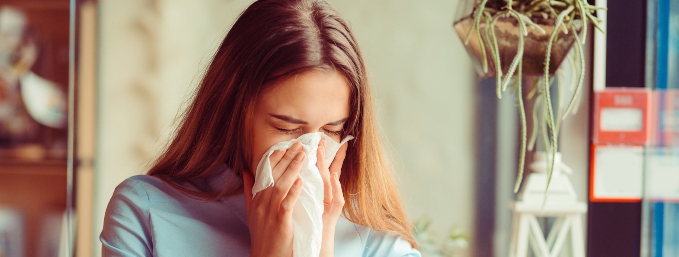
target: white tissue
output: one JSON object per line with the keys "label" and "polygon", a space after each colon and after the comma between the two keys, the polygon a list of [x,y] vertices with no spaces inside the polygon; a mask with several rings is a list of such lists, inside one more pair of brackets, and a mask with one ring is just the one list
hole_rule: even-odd
{"label": "white tissue", "polygon": [[326,149],[325,156],[325,163],[329,166],[332,162],[337,152],[342,145],[354,137],[348,136],[339,143],[336,142],[322,132],[307,133],[293,140],[278,143],[271,147],[264,155],[260,161],[256,170],[255,181],[252,191],[253,197],[259,192],[269,187],[274,185],[271,164],[269,158],[272,153],[276,150],[289,148],[296,142],[302,143],[302,150],[307,154],[300,172],[299,176],[304,181],[301,192],[294,207],[292,216],[294,227],[293,252],[293,257],[317,257],[320,253],[322,238],[322,215],[324,211],[324,186],[320,172],[316,166],[317,160],[317,149],[321,138],[325,138],[325,143]]}

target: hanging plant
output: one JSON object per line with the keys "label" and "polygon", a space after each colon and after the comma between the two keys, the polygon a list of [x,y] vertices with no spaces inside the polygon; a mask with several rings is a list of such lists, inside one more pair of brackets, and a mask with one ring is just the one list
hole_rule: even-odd
{"label": "hanging plant", "polygon": [[[554,159],[558,146],[558,130],[561,120],[570,112],[575,112],[578,103],[586,69],[584,52],[582,48],[588,33],[587,28],[590,23],[603,32],[599,19],[594,16],[594,11],[606,9],[590,5],[584,0],[471,0],[463,3],[472,4],[470,10],[454,23],[454,28],[475,62],[477,72],[482,78],[496,76],[496,96],[502,99],[502,93],[508,88],[516,90],[521,124],[521,143],[518,175],[513,192],[518,192],[523,178],[526,150],[532,150],[537,140],[538,123],[541,125],[545,150],[552,155],[547,188],[554,169]],[[564,73],[559,71],[560,66],[569,55],[571,70],[577,73],[569,88],[572,94],[567,104],[560,100],[566,89],[562,86]],[[533,126],[529,141],[527,129],[526,113],[524,103],[528,100],[534,100],[532,120]],[[556,101],[556,112],[553,108],[553,97],[550,88],[555,77],[557,86]],[[524,98],[522,81],[524,76],[531,82],[528,94]],[[568,54],[573,47],[574,53]]]}

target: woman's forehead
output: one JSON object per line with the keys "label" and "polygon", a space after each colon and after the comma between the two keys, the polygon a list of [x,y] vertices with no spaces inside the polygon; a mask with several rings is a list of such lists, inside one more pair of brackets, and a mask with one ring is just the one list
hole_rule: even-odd
{"label": "woman's forehead", "polygon": [[337,71],[331,70],[310,70],[281,80],[271,85],[269,89],[261,95],[258,106],[267,110],[265,112],[278,112],[275,114],[289,115],[294,115],[301,119],[305,117],[310,118],[316,118],[324,115],[331,119],[340,117],[344,118],[348,115],[350,100],[350,87],[343,75]]}

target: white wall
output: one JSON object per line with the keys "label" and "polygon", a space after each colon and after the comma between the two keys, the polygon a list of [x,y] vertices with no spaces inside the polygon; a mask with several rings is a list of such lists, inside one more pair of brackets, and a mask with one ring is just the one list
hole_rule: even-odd
{"label": "white wall", "polygon": [[[376,92],[379,123],[390,146],[408,211],[412,219],[425,215],[432,217],[434,229],[442,235],[453,225],[458,225],[467,233],[472,233],[474,217],[473,136],[474,79],[469,58],[451,27],[457,1],[445,0],[416,1],[360,0],[331,0],[331,4],[350,22],[365,56],[372,84]],[[148,162],[167,139],[177,112],[199,80],[203,69],[227,30],[250,1],[190,0],[100,0],[99,88],[96,174],[95,235],[99,235],[106,205],[116,185],[129,176],[144,173]],[[97,240],[94,256],[100,255]]]}

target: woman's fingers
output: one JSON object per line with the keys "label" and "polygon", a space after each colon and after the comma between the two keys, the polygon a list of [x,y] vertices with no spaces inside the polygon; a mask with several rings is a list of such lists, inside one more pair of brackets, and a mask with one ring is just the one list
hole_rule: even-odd
{"label": "woman's fingers", "polygon": [[339,177],[340,174],[341,176],[341,171],[348,147],[348,143],[344,143],[339,149],[335,156],[329,169],[330,173],[337,173]]}
{"label": "woman's fingers", "polygon": [[[291,210],[294,205],[301,190],[301,185],[302,181],[298,176],[305,161],[306,156],[301,143],[297,142],[286,150],[278,150],[273,152],[269,158],[273,170],[275,183],[273,187],[266,189],[262,192],[266,201],[271,203],[271,207],[278,205],[282,211]],[[340,213],[344,204],[344,199],[341,185],[339,178],[343,164],[348,146],[347,144],[342,145],[335,156],[329,168],[326,162],[326,139],[321,139],[317,152],[317,166],[324,183],[324,199],[325,209],[336,215]],[[246,197],[252,198],[251,188],[254,183],[252,175],[248,173],[244,179],[246,190],[251,192],[246,193]],[[252,205],[251,201],[246,203],[246,207]]]}
{"label": "woman's fingers", "polygon": [[324,138],[323,137],[319,143],[317,154],[317,167],[319,171],[324,184],[324,203],[326,206],[332,203],[333,194],[332,193],[332,184],[329,171],[325,162],[325,153],[326,147]]}
{"label": "woman's fingers", "polygon": [[332,186],[333,193],[332,210],[338,212],[334,214],[339,214],[341,211],[345,203],[343,196],[343,194],[341,184],[339,180],[339,174],[335,172],[334,172],[332,176],[333,185]]}
{"label": "woman's fingers", "polygon": [[299,152],[300,152],[302,148],[302,144],[296,141],[289,149],[285,150],[281,158],[275,165],[271,161],[272,170],[274,181],[277,181],[283,174],[286,170],[289,165],[294,159]]}
{"label": "woman's fingers", "polygon": [[[281,149],[273,151],[269,157],[271,167],[276,167],[277,165],[283,157],[285,155],[286,151],[285,149]],[[279,173],[277,177],[274,178],[280,177],[280,175]]]}
{"label": "woman's fingers", "polygon": [[286,168],[285,171],[278,180],[274,183],[272,201],[277,204],[281,202],[288,194],[294,182],[298,179],[301,168],[306,158],[306,154],[302,151],[297,153],[297,154],[289,164]]}
{"label": "woman's fingers", "polygon": [[280,204],[280,209],[282,218],[290,218],[294,206],[299,196],[302,189],[303,181],[301,178],[297,178],[287,194]]}

